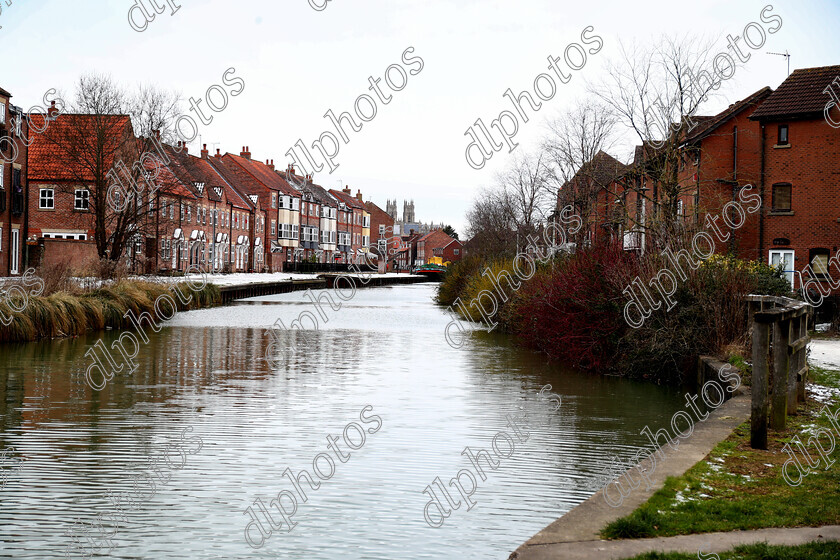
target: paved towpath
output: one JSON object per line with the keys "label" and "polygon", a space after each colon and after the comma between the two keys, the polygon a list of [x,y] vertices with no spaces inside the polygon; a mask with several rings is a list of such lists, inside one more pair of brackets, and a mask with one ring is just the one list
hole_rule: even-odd
{"label": "paved towpath", "polygon": [[[651,483],[650,489],[643,483],[629,493],[619,507],[611,507],[605,500],[603,491],[598,492],[538,533],[511,555],[512,560],[537,560],[551,558],[574,558],[567,553],[570,543],[579,543],[598,540],[600,531],[609,523],[633,512],[663,486],[666,478],[670,476],[680,476],[708,454],[716,444],[729,436],[735,428],[750,417],[750,391],[740,388],[734,397],[710,414],[707,421],[695,423],[693,434],[689,438],[681,440],[676,450],[669,450],[665,459],[659,454],[642,462],[626,473],[636,480],[642,480],[639,469],[643,469]],[[591,542],[587,545],[575,544],[592,549]],[[601,541],[603,547],[609,545],[609,541]],[[580,556],[580,558],[594,558],[597,556]],[[601,550],[599,558],[606,558]],[[651,427],[655,433],[659,427]]]}
{"label": "paved towpath", "polygon": [[[718,554],[727,552],[738,545],[765,542],[772,545],[798,545],[820,540],[840,541],[840,525],[812,528],[775,528],[745,531],[722,532],[658,538],[608,541],[585,541],[529,546],[523,553],[515,552],[510,558],[518,560],[615,560],[624,559],[648,552],[679,552],[696,555],[701,551],[705,554],[713,552]],[[721,560],[726,560],[726,556],[721,556]]]}

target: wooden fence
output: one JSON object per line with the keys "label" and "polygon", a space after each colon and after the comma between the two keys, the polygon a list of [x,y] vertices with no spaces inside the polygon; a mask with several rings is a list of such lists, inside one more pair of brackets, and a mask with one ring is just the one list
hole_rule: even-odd
{"label": "wooden fence", "polygon": [[752,336],[751,447],[755,449],[767,449],[768,410],[770,427],[775,430],[784,430],[787,415],[796,413],[797,403],[805,401],[805,386],[807,375],[808,320],[813,311],[811,306],[804,302],[784,297],[747,295]]}

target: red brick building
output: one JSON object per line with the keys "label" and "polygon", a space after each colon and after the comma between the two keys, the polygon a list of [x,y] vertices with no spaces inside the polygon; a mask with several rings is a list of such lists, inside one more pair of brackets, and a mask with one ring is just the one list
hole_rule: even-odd
{"label": "red brick building", "polygon": [[827,295],[840,287],[840,265],[830,271],[830,264],[837,263],[836,256],[840,242],[840,129],[829,123],[840,121],[840,112],[834,101],[840,89],[840,65],[795,70],[749,117],[760,126],[760,159],[763,165],[760,187],[764,202],[760,217],[758,249],[763,258],[772,264],[783,261],[795,288],[799,288],[810,279],[809,287]]}
{"label": "red brick building", "polygon": [[368,201],[364,203],[370,216],[371,228],[371,251],[378,257],[380,261],[386,261],[393,258],[396,253],[399,246],[399,236],[395,234],[395,223],[394,218],[371,201]]}
{"label": "red brick building", "polygon": [[0,275],[6,276],[22,274],[27,265],[24,250],[28,236],[25,221],[25,217],[28,208],[25,194],[27,190],[27,145],[24,140],[28,138],[29,128],[23,110],[10,104],[11,94],[0,87]]}
{"label": "red brick building", "polygon": [[[105,226],[100,229],[103,238],[99,240],[104,248],[112,222],[117,218],[106,200],[105,177],[119,162],[134,161],[137,155],[137,145],[130,119],[127,115],[104,115],[62,114],[46,117],[46,123],[41,115],[38,127],[45,127],[47,131],[32,136],[28,152],[28,236],[37,240],[58,239],[88,242],[96,235],[94,220],[99,218]],[[99,257],[96,246],[83,242],[82,247],[91,248],[85,252],[85,260],[92,261]],[[95,208],[100,208],[103,215],[95,216]]]}

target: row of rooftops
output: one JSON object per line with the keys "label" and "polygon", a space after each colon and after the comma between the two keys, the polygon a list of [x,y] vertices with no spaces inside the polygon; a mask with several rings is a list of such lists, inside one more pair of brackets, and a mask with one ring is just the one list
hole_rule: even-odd
{"label": "row of rooftops", "polygon": [[348,186],[342,191],[326,189],[314,182],[312,176],[297,174],[292,166],[282,171],[276,170],[271,159],[264,163],[251,159],[250,148],[245,145],[239,155],[228,153],[222,155],[219,151],[211,158],[204,144],[200,157],[190,155],[186,146],[180,143],[177,147],[166,145],[165,149],[172,162],[171,170],[183,184],[198,185],[210,200],[221,200],[221,192],[225,193],[227,200],[235,206],[251,209],[257,205],[264,209],[272,208],[272,193],[276,197],[287,196],[304,200],[323,206],[339,208],[343,206],[350,210],[356,209],[367,211],[361,200],[361,190],[354,198]]}

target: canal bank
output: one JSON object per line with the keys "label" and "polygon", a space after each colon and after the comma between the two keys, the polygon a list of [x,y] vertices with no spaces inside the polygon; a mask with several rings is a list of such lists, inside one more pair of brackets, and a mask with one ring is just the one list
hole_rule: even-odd
{"label": "canal bank", "polygon": [[[601,470],[604,457],[643,445],[642,426],[665,425],[682,405],[682,397],[668,388],[620,379],[589,376],[546,360],[542,355],[518,347],[508,336],[476,331],[462,349],[452,349],[442,339],[451,317],[433,302],[435,284],[421,283],[359,290],[336,310],[322,304],[329,320],[307,332],[294,359],[274,370],[263,357],[270,342],[268,327],[280,316],[287,325],[304,310],[316,312],[302,291],[256,297],[234,304],[179,313],[157,333],[147,328],[148,341],[138,354],[136,371],[116,373],[103,390],[95,392],[85,384],[86,352],[100,339],[108,348],[121,334],[111,330],[79,337],[0,347],[0,440],[24,456],[23,469],[12,472],[1,497],[0,537],[8,554],[28,560],[60,556],[74,522],[96,523],[96,513],[113,511],[107,497],[129,491],[154,451],[191,425],[206,444],[147,505],[131,512],[132,523],[121,527],[112,558],[162,557],[184,559],[290,557],[314,560],[345,560],[348,543],[364,558],[506,558],[519,544],[589,496],[583,485]],[[339,447],[353,457],[344,465],[336,461],[336,474],[298,506],[296,529],[266,543],[267,551],[253,552],[242,535],[250,518],[241,514],[259,498],[267,507],[280,491],[297,492],[283,471],[316,475],[312,459],[368,404],[383,418],[383,428],[357,451]],[[527,411],[529,439],[494,470],[481,461],[487,477],[472,496],[477,506],[455,510],[443,526],[434,530],[424,522],[425,487],[438,476],[448,478],[471,465],[464,448],[492,450],[495,435],[509,430],[507,416],[520,419]],[[547,383],[562,400],[562,406],[527,407]],[[331,472],[323,456],[316,465],[323,474]],[[298,331],[280,335],[299,339]]]}
{"label": "canal bank", "polygon": [[[413,275],[379,274],[263,275],[252,274],[223,276],[191,275],[187,277],[138,277],[122,280],[81,293],[59,291],[47,296],[31,295],[10,298],[0,304],[0,342],[31,342],[39,340],[74,337],[109,329],[135,329],[140,317],[147,313],[161,322],[175,313],[227,304],[239,299],[299,291],[333,288],[338,277],[345,277],[359,288],[428,282],[429,278]],[[278,277],[265,282],[265,276]]]}
{"label": "canal bank", "polygon": [[[640,481],[646,479],[651,481],[650,488],[642,484],[630,492],[616,508],[607,503],[602,489],[535,535],[510,555],[509,560],[545,560],[565,557],[566,550],[570,547],[583,552],[590,551],[591,555],[575,556],[582,558],[603,558],[604,546],[610,541],[600,540],[600,532],[609,524],[632,513],[662,487],[668,477],[682,475],[705,457],[717,444],[730,436],[735,428],[750,418],[750,392],[738,389],[739,393],[716,410],[702,424],[696,425],[689,439],[681,440],[677,449],[668,452],[664,459],[658,454],[656,460],[647,459],[627,471],[627,477]],[[634,550],[629,546],[628,553]]]}

